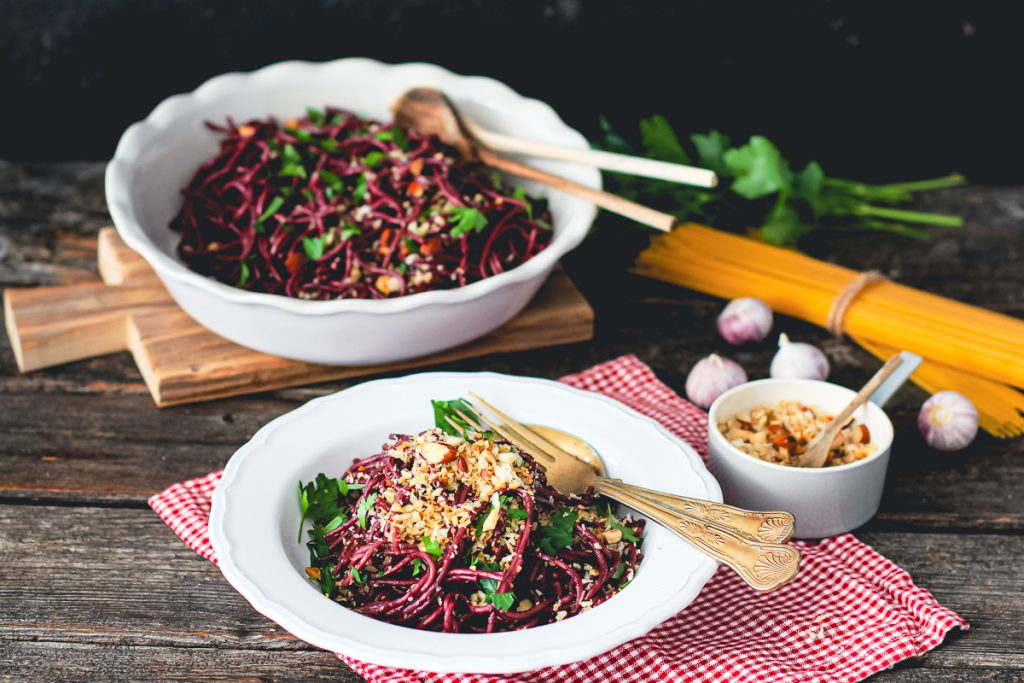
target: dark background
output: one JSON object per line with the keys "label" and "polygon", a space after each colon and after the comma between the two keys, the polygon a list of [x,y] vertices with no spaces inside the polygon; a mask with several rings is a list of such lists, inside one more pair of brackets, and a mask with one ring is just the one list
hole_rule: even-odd
{"label": "dark background", "polygon": [[689,2],[678,0],[290,0],[0,0],[0,158],[23,160],[105,159],[111,155],[120,132],[170,94],[190,90],[211,76],[230,70],[250,70],[284,59],[325,60],[359,54],[393,62],[417,60],[435,62],[459,72],[485,74],[507,82],[517,90],[550,102],[569,122],[589,135],[596,134],[598,114],[604,113],[622,129],[633,131],[637,118],[658,112],[666,114],[680,131],[693,132],[715,127],[740,138],[758,131],[771,137],[795,163],[817,158],[831,174],[873,180],[898,180],[962,171],[974,182],[1007,183],[1024,181],[1021,134],[1021,23],[1010,3],[779,2]]}

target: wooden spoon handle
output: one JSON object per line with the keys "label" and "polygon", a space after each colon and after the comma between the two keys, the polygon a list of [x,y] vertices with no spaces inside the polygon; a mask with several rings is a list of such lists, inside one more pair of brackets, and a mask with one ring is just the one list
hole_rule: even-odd
{"label": "wooden spoon handle", "polygon": [[627,174],[659,179],[700,187],[711,188],[717,186],[717,175],[708,169],[596,150],[568,148],[506,135],[487,130],[467,119],[462,120],[470,135],[485,146],[496,152],[519,154],[570,162]]}
{"label": "wooden spoon handle", "polygon": [[626,217],[653,228],[667,232],[671,230],[676,223],[675,217],[606,192],[585,186],[556,175],[545,172],[522,163],[504,158],[487,149],[478,148],[477,152],[482,163],[495,169],[551,187],[582,198],[602,208]]}
{"label": "wooden spoon handle", "polygon": [[770,592],[786,584],[796,576],[802,556],[796,546],[750,540],[726,526],[704,521],[672,510],[642,498],[609,480],[600,480],[596,488],[599,492],[636,510],[682,537],[699,550],[732,568],[749,585],[759,591]]}
{"label": "wooden spoon handle", "polygon": [[[838,415],[808,444],[798,464],[803,467],[821,467],[825,462],[830,446],[836,435],[850,419],[853,414],[903,362],[903,358],[898,354],[888,359],[884,365],[876,373],[857,393]],[[824,442],[825,446],[818,446]]]}

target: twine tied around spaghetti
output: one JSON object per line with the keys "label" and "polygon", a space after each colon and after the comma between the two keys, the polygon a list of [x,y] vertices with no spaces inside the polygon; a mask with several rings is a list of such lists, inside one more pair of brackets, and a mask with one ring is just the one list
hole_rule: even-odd
{"label": "twine tied around spaghetti", "polygon": [[836,297],[831,304],[826,320],[825,328],[837,337],[843,336],[843,330],[846,314],[850,305],[865,288],[874,283],[888,281],[887,277],[878,271],[872,270],[859,273]]}

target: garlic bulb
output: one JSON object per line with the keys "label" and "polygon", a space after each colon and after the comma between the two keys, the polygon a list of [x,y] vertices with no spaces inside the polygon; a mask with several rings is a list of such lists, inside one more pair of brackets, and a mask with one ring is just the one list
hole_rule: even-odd
{"label": "garlic bulb", "polygon": [[690,371],[686,383],[686,393],[690,400],[699,406],[707,408],[724,392],[747,381],[747,375],[741,366],[728,358],[723,358],[715,354],[711,355],[697,362]]}
{"label": "garlic bulb", "polygon": [[762,341],[767,336],[771,329],[773,321],[772,311],[767,304],[757,298],[747,297],[730,301],[719,316],[717,320],[717,328],[722,337],[731,344],[740,345],[745,343]]}
{"label": "garlic bulb", "polygon": [[804,379],[825,380],[829,373],[829,363],[824,353],[810,344],[790,341],[784,332],[779,338],[779,348],[772,360],[770,368],[770,377],[781,379]]}
{"label": "garlic bulb", "polygon": [[978,412],[972,402],[964,396],[954,391],[941,391],[932,396],[922,405],[918,418],[918,426],[926,442],[935,449],[946,451],[955,451],[964,448],[973,441],[977,433],[979,422]]}

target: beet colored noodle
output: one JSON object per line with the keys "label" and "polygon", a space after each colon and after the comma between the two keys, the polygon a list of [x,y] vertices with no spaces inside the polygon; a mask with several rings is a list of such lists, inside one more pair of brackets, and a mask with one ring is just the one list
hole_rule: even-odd
{"label": "beet colored noodle", "polygon": [[591,491],[581,495],[564,495],[547,484],[543,470],[530,455],[489,435],[467,432],[464,439],[432,429],[417,435],[393,435],[378,454],[355,462],[337,481],[318,477],[319,495],[306,484],[307,497],[321,507],[309,532],[310,578],[327,597],[363,614],[393,624],[434,631],[472,633],[518,630],[559,621],[590,609],[615,595],[632,579],[642,558],[639,549],[644,520],[616,519],[605,501]]}
{"label": "beet colored noodle", "polygon": [[309,109],[306,117],[279,122],[273,118],[206,127],[222,135],[218,153],[199,168],[184,191],[184,203],[170,226],[181,234],[177,253],[191,269],[229,285],[249,290],[308,299],[387,298],[431,290],[459,287],[507,271],[532,258],[551,242],[551,224],[545,202],[504,184],[498,176],[477,164],[464,162],[439,141],[328,106],[324,111]]}

